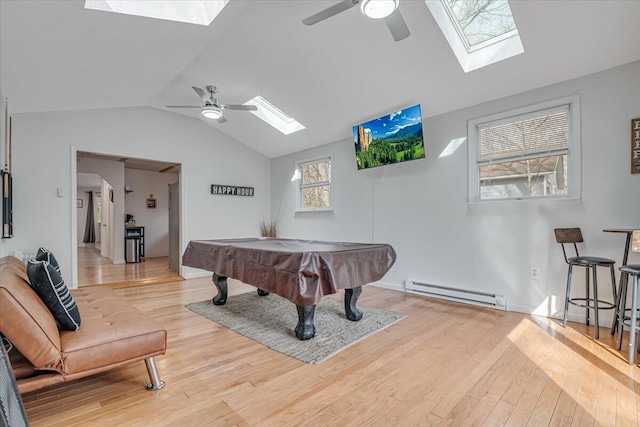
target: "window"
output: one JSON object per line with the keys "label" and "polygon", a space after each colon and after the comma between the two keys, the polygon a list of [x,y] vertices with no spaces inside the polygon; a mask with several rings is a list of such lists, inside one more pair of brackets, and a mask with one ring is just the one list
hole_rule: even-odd
{"label": "window", "polygon": [[580,198],[580,153],[579,98],[576,96],[470,121],[468,127],[469,149],[469,202],[506,199],[525,199],[548,198],[573,199]]}
{"label": "window", "polygon": [[517,34],[516,25],[509,4],[507,0],[477,0],[473,1],[465,0],[445,0],[443,3],[456,26],[460,36],[465,44],[467,51],[472,51],[482,47],[483,43],[489,41],[495,41],[500,38]]}
{"label": "window", "polygon": [[299,163],[297,167],[296,175],[299,181],[298,200],[298,209],[304,211],[330,210],[332,207],[331,182],[331,157],[326,157],[321,159]]}
{"label": "window", "polygon": [[244,105],[253,105],[259,108],[255,111],[250,111],[254,115],[286,135],[305,129],[305,127],[293,118],[262,96],[259,95],[244,103]]}
{"label": "window", "polygon": [[203,25],[208,26],[227,4],[229,0],[207,0],[173,1],[127,0],[85,0],[85,8],[93,10],[104,11],[151,18]]}
{"label": "window", "polygon": [[469,72],[522,53],[524,50],[508,0],[446,0],[434,1],[426,0],[427,5],[457,58],[464,71]]}

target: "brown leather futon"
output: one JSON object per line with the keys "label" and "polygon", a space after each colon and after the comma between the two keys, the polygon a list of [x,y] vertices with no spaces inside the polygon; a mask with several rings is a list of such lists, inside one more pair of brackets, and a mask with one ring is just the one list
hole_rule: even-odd
{"label": "brown leather futon", "polygon": [[109,288],[95,286],[71,291],[79,309],[83,321],[78,331],[59,330],[52,314],[30,286],[25,265],[15,257],[0,258],[0,331],[15,347],[9,353],[20,392],[24,393],[57,383],[76,379],[111,369],[125,364],[144,360],[151,380],[148,389],[157,390],[164,386],[158,375],[154,357],[166,353],[166,331],[151,318],[138,310]]}

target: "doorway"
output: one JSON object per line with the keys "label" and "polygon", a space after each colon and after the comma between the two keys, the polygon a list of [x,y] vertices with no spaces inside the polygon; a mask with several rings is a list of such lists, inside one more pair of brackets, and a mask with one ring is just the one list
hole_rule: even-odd
{"label": "doorway", "polygon": [[179,272],[180,258],[179,237],[180,215],[179,209],[180,207],[180,198],[179,183],[177,182],[168,185],[169,195],[169,216],[168,220],[169,226],[169,268],[173,271],[177,273]]}
{"label": "doorway", "polygon": [[[91,244],[78,242],[78,287],[106,284],[128,284],[135,285],[183,280],[179,275],[180,265],[179,213],[181,204],[179,196],[181,164],[77,151],[78,192],[79,200],[88,189],[80,187],[81,175],[90,174],[98,175],[101,179],[99,191],[94,192],[94,209],[96,213],[96,236],[100,241]],[[140,241],[142,248],[139,257],[126,259],[126,235],[132,229],[141,230],[144,236]],[[173,212],[178,214],[174,232],[169,232],[170,197],[167,185],[172,185],[178,192]],[[80,223],[87,223],[80,218],[86,211],[78,212],[78,236],[85,235]],[[178,255],[169,269],[170,247]]]}
{"label": "doorway", "polygon": [[77,173],[77,247],[86,247],[99,253],[102,253],[101,237],[104,232],[102,229],[102,199],[101,194],[105,192],[103,188],[107,183],[100,175],[92,173]]}

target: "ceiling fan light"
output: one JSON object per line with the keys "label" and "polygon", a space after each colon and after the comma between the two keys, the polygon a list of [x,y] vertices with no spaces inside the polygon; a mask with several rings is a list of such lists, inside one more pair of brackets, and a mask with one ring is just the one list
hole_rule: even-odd
{"label": "ceiling fan light", "polygon": [[206,106],[201,109],[201,113],[205,118],[212,119],[218,119],[222,117],[222,111],[220,108],[213,106]]}
{"label": "ceiling fan light", "polygon": [[361,3],[361,10],[364,15],[370,18],[375,19],[379,19],[387,17],[397,9],[400,0],[363,0]]}

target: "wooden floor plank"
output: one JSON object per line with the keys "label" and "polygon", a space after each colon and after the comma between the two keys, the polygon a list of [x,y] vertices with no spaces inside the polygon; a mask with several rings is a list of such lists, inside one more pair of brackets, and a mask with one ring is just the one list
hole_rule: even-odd
{"label": "wooden floor plank", "polygon": [[[430,299],[366,286],[358,304],[404,312],[407,318],[365,339],[318,365],[309,365],[279,353],[189,311],[185,304],[210,299],[215,293],[210,277],[181,281],[115,288],[117,292],[168,330],[168,354],[156,358],[161,376],[168,385],[158,392],[145,392],[146,371],[142,362],[72,382],[61,384],[23,395],[31,426],[213,425],[228,426],[294,426],[305,425],[366,426],[555,425],[638,425],[640,367],[628,365],[603,328],[599,342],[592,339],[592,328],[570,323],[566,329],[554,320]],[[230,296],[256,289],[230,279]]]}
{"label": "wooden floor plank", "polygon": [[636,405],[636,399],[638,391],[637,384],[633,378],[633,370],[638,370],[637,366],[629,365],[625,360],[617,360],[617,368],[616,411],[616,419],[618,425],[633,425],[637,423],[637,416],[639,408]]}
{"label": "wooden floor plank", "polygon": [[109,259],[100,255],[99,246],[88,245],[77,247],[78,259],[78,283],[79,287],[108,284],[112,284],[116,287],[130,286],[133,281],[136,285],[174,282],[181,278],[177,273],[169,269],[168,257],[161,257],[147,258],[138,263],[115,264]]}

